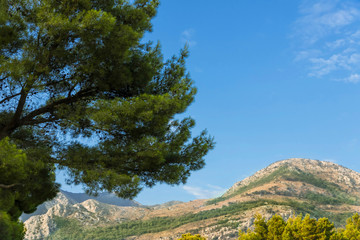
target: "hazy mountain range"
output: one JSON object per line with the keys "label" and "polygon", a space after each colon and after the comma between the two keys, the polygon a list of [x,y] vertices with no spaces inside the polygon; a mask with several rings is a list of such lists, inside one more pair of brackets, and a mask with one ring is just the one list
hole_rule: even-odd
{"label": "hazy mountain range", "polygon": [[27,230],[26,239],[141,239],[145,240],[156,239],[177,239],[181,234],[186,232],[199,233],[209,239],[236,239],[239,229],[246,229],[252,226],[254,213],[260,213],[268,218],[277,213],[286,218],[294,214],[304,214],[309,213],[314,217],[327,217],[338,226],[344,225],[346,219],[355,212],[360,212],[360,174],[354,171],[334,163],[307,159],[295,158],[276,162],[257,172],[252,176],[234,184],[223,196],[213,199],[196,200],[184,203],[176,201],[156,206],[145,206],[133,201],[120,199],[112,194],[102,194],[96,198],[81,194],[77,194],[61,191],[55,199],[40,206],[32,216],[23,216]]}

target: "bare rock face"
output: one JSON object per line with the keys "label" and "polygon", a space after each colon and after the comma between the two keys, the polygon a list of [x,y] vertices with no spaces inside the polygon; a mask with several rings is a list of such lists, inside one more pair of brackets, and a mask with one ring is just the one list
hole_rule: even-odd
{"label": "bare rock face", "polygon": [[[21,216],[27,230],[25,238],[27,240],[43,239],[50,235],[53,231],[57,229],[56,217],[74,219],[80,222],[85,226],[92,226],[104,224],[111,222],[120,222],[126,220],[133,220],[142,218],[145,213],[134,209],[137,209],[130,206],[121,207],[116,205],[112,205],[100,202],[92,198],[95,198],[88,195],[88,199],[79,203],[79,202],[74,199],[82,200],[86,199],[86,195],[66,192],[64,191],[60,191],[56,198],[41,205],[38,208],[33,214],[25,214]],[[107,196],[104,194],[99,198],[108,200],[118,204],[123,203],[126,205],[130,205],[141,206],[138,203],[122,199],[117,200],[114,196]],[[68,196],[75,196],[75,199]]]}
{"label": "bare rock face", "polygon": [[[185,203],[174,201],[160,205],[144,206],[134,202],[128,206],[118,206],[110,203],[119,203],[113,197],[104,195],[96,199],[65,192],[59,193],[57,198],[44,204],[39,215],[32,216],[24,222],[27,229],[26,240],[43,239],[55,233],[60,227],[58,219],[73,220],[79,225],[79,231],[86,231],[98,227],[102,228],[118,226],[125,222],[130,222],[135,220],[148,221],[161,218],[178,223],[164,230],[162,225],[154,225],[158,232],[148,231],[140,235],[131,234],[121,239],[138,240],[178,239],[184,232],[198,233],[210,240],[221,239],[236,239],[240,230],[244,231],[253,227],[254,216],[257,212],[268,219],[276,213],[286,219],[295,214],[304,213],[311,213],[315,208],[317,213],[321,212],[333,215],[340,213],[352,214],[360,211],[360,174],[354,171],[334,163],[307,159],[294,158],[276,162],[257,172],[252,176],[234,184],[222,197],[215,199],[190,201]],[[57,235],[57,239],[69,239],[61,236]],[[198,220],[188,220],[192,218]],[[139,229],[142,225],[137,225]]]}
{"label": "bare rock face", "polygon": [[[63,217],[67,217],[77,211],[76,208],[65,199],[62,199],[66,201],[57,201],[59,199],[54,200],[58,203],[48,209],[48,210],[45,214],[37,215],[32,216],[24,222],[25,226],[27,230],[26,234],[25,239],[42,239],[46,237],[50,234],[55,230],[57,226],[55,220],[54,222],[56,216]],[[60,200],[63,197],[61,193],[59,193]]]}
{"label": "bare rock face", "polygon": [[23,222],[24,222],[33,216],[45,214],[48,210],[54,206],[59,204],[62,205],[72,205],[77,203],[78,202],[73,199],[68,197],[62,192],[60,192],[56,195],[58,196],[52,200],[46,202],[39,206],[35,212],[30,214],[22,214],[20,218]]}

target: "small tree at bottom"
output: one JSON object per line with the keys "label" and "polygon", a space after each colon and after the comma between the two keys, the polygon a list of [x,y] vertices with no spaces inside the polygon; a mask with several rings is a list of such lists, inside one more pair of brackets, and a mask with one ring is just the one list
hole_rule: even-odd
{"label": "small tree at bottom", "polygon": [[179,239],[177,240],[206,240],[206,238],[201,236],[201,235],[198,234],[192,235],[189,233],[185,234],[182,234],[182,237]]}

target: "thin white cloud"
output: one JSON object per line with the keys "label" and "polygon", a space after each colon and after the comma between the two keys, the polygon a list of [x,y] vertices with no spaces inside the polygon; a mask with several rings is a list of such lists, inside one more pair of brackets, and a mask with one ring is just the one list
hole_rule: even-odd
{"label": "thin white cloud", "polygon": [[351,83],[356,83],[360,82],[360,75],[356,73],[352,74],[349,76],[345,78],[339,79],[339,81],[341,81]]}
{"label": "thin white cloud", "polygon": [[353,39],[357,39],[360,38],[360,30],[357,30],[357,31],[351,34],[351,38]]}
{"label": "thin white cloud", "polygon": [[357,53],[347,54],[343,53],[333,55],[328,58],[310,58],[309,60],[312,64],[312,71],[308,74],[311,76],[321,77],[339,69],[352,71],[351,70],[354,68],[360,63],[360,54]]}
{"label": "thin white cloud", "polygon": [[357,9],[351,8],[349,9],[341,10],[326,14],[325,14],[318,19],[318,24],[332,28],[341,27],[347,25],[351,23],[359,16],[359,12]]}
{"label": "thin white cloud", "polygon": [[299,10],[301,16],[294,22],[294,30],[292,38],[296,46],[294,61],[305,64],[309,76],[318,78],[327,77],[331,79],[333,74],[337,76],[335,80],[340,80],[345,82],[356,83],[360,81],[357,78],[357,72],[360,72],[360,5],[354,0],[311,0],[304,0]]}
{"label": "thin white cloud", "polygon": [[198,199],[206,199],[216,197],[221,195],[227,190],[218,186],[210,185],[205,186],[207,187],[201,187],[187,186],[183,186],[183,189],[190,194],[195,196]]}
{"label": "thin white cloud", "polygon": [[307,50],[302,50],[296,53],[294,60],[295,62],[298,61],[305,60],[307,59],[316,57],[320,55],[322,53],[318,50],[314,49],[309,49]]}
{"label": "thin white cloud", "polygon": [[345,4],[344,1],[329,0],[323,1],[319,0],[317,1],[305,1],[300,8],[300,12],[302,15],[295,23],[294,30],[295,28],[294,37],[301,38],[305,44],[314,44],[319,40],[327,35],[359,20],[360,16],[360,11],[355,7],[349,4]]}
{"label": "thin white cloud", "polygon": [[336,40],[331,42],[327,42],[326,45],[328,47],[331,49],[335,49],[343,46],[346,44],[346,40],[344,39],[338,39]]}
{"label": "thin white cloud", "polygon": [[193,38],[195,34],[195,30],[191,28],[189,29],[187,29],[182,32],[181,36],[181,40],[182,42],[188,44],[190,48],[191,47],[195,46],[197,43]]}

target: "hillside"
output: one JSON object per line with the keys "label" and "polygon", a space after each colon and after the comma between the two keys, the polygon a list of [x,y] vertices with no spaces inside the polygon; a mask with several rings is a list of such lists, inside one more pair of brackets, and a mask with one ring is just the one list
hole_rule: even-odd
{"label": "hillside", "polygon": [[134,206],[139,207],[142,205],[134,201],[123,199],[118,197],[114,194],[110,193],[101,193],[97,196],[90,196],[84,193],[73,193],[62,190],[58,193],[57,197],[50,201],[44,203],[39,206],[36,211],[30,214],[22,214],[20,218],[22,221],[26,221],[28,219],[32,216],[41,215],[46,213],[49,209],[58,204],[63,205],[72,205],[83,202],[87,200],[92,199],[96,200],[100,202],[118,206]]}
{"label": "hillside", "polygon": [[211,239],[236,239],[239,228],[246,229],[252,226],[254,213],[260,213],[268,218],[277,212],[286,218],[294,214],[309,213],[314,217],[327,217],[339,226],[345,224],[345,220],[355,212],[360,212],[360,174],[354,171],[331,162],[295,158],[276,162],[245,179],[235,184],[221,197],[207,200],[198,200],[185,203],[176,202],[168,204],[149,207],[124,206],[116,206],[90,199],[80,203],[55,204],[44,214],[29,218],[25,223],[28,230],[27,239],[82,239],[175,239],[185,232],[199,233]]}

